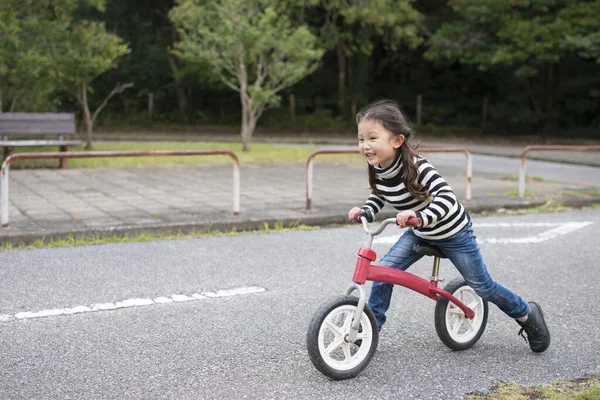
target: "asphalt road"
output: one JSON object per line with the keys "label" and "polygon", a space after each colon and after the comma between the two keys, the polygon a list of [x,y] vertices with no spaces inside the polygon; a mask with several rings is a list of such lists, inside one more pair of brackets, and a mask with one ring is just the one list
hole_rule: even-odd
{"label": "asphalt road", "polygon": [[[475,230],[490,271],[498,281],[543,306],[552,334],[552,345],[546,353],[534,354],[517,334],[519,326],[491,305],[488,327],[476,347],[463,353],[450,351],[437,339],[433,321],[433,301],[397,287],[386,326],[381,334],[378,351],[370,366],[355,379],[341,382],[329,381],[312,366],[305,349],[305,334],[310,318],[322,302],[342,293],[350,281],[358,248],[366,237],[359,226],[170,241],[49,249],[9,251],[0,253],[0,398],[5,399],[396,399],[462,399],[466,393],[486,391],[500,379],[530,385],[600,373],[600,306],[595,296],[600,252],[596,228],[600,225],[600,209],[551,214],[474,218]],[[390,245],[384,242],[398,232],[391,226],[374,246],[380,257]],[[430,260],[422,260],[410,270],[424,278],[430,275]],[[442,276],[449,280],[458,274],[446,261],[442,263]]]}

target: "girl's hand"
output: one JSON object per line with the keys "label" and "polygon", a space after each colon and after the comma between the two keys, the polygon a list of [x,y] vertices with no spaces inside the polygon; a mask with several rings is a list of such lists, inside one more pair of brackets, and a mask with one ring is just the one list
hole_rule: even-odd
{"label": "girl's hand", "polygon": [[349,211],[348,216],[350,222],[359,222],[358,217],[362,214],[363,210],[362,209],[358,207],[354,207]]}
{"label": "girl's hand", "polygon": [[[416,214],[414,211],[408,210],[407,211],[403,211],[397,214],[396,218],[396,222],[397,224],[400,228],[404,228],[408,226],[413,226],[417,227],[421,226],[422,222],[418,218],[417,220]],[[408,225],[407,223],[410,218],[413,218],[418,221],[417,225]]]}

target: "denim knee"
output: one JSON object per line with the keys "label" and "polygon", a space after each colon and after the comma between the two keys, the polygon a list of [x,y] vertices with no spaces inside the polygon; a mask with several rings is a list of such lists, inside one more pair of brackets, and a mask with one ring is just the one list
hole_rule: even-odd
{"label": "denim knee", "polygon": [[495,300],[495,294],[497,290],[497,282],[490,280],[489,281],[479,282],[466,282],[482,299],[486,300],[491,301]]}

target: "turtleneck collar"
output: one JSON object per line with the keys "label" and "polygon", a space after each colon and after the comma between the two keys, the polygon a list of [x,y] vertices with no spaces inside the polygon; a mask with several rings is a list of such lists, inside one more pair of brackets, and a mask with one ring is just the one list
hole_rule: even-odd
{"label": "turtleneck collar", "polygon": [[400,172],[402,163],[401,156],[401,151],[398,150],[393,162],[386,168],[382,168],[379,166],[373,166],[375,172],[380,178],[385,179],[389,179],[395,177]]}

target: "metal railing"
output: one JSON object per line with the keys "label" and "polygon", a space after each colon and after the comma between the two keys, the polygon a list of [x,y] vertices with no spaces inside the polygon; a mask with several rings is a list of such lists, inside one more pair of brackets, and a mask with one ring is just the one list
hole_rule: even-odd
{"label": "metal railing", "polygon": [[0,199],[1,225],[8,228],[9,220],[9,202],[8,189],[9,169],[10,165],[13,161],[25,159],[50,159],[90,158],[113,157],[131,157],[154,156],[197,156],[220,155],[229,155],[233,160],[233,214],[238,215],[240,211],[240,183],[239,160],[235,153],[228,150],[156,150],[152,151],[107,151],[85,152],[76,152],[66,153],[62,152],[34,153],[19,153],[11,155],[4,160],[0,173]]}
{"label": "metal railing", "polygon": [[519,182],[519,197],[524,197],[525,193],[526,169],[525,165],[525,161],[527,154],[531,151],[537,150],[548,151],[557,151],[561,150],[574,151],[600,151],[600,145],[532,145],[525,147],[521,155],[520,161]]}
{"label": "metal railing", "polygon": [[[306,209],[310,210],[312,205],[313,189],[313,166],[315,157],[320,154],[358,154],[361,152],[355,147],[350,148],[339,148],[323,149],[317,150],[311,153],[307,161],[306,182]],[[434,153],[457,152],[464,153],[466,157],[466,165],[465,200],[471,200],[472,161],[471,154],[467,149],[461,148],[429,147],[422,147],[417,150],[421,153]]]}

